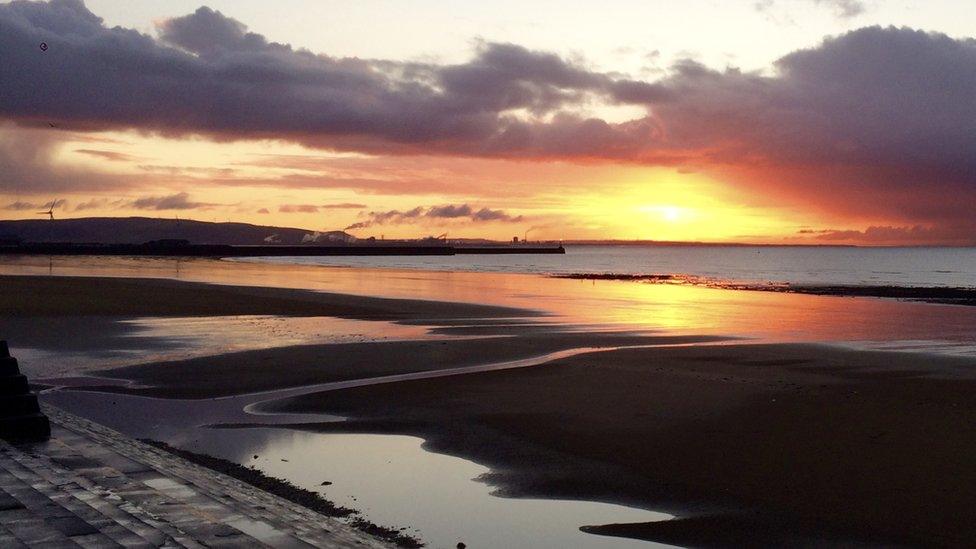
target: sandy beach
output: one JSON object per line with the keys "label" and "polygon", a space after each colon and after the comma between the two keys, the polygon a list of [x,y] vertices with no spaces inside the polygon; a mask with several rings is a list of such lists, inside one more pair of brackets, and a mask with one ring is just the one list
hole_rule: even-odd
{"label": "sandy beach", "polygon": [[396,341],[290,346],[97,371],[99,376],[130,381],[136,385],[83,388],[173,399],[201,399],[412,372],[424,372],[533,357],[565,349],[604,348],[530,367],[312,393],[262,404],[261,412],[333,414],[350,418],[344,423],[305,422],[281,426],[316,432],[392,433],[422,436],[430,449],[475,460],[492,468],[488,479],[503,495],[587,499],[669,510],[680,520],[643,524],[579,525],[589,532],[685,545],[726,546],[738,538],[755,542],[860,541],[945,546],[964,544],[973,537],[976,477],[970,468],[976,452],[973,358],[863,351],[818,344],[758,344],[711,336],[561,330],[540,325],[523,333],[513,328],[540,317],[538,311],[480,305],[364,297],[295,290],[213,285],[162,280],[54,277],[4,277],[0,314],[7,319],[27,317],[110,317],[254,314],[336,316],[417,323],[465,337],[431,341]]}
{"label": "sandy beach", "polygon": [[[976,451],[976,408],[970,399],[976,383],[950,373],[974,365],[972,360],[850,351],[810,345],[737,345],[733,346],[627,350],[582,355],[535,368],[345,390],[296,398],[276,404],[278,411],[314,410],[352,416],[356,421],[341,426],[321,425],[307,428],[406,432],[424,436],[436,450],[470,456],[491,464],[508,494],[596,498],[647,504],[665,502],[674,508],[727,516],[720,510],[747,510],[760,516],[735,527],[755,530],[758,524],[796,525],[795,534],[849,536],[922,545],[960,545],[972,539],[975,477],[970,466]],[[631,534],[683,544],[724,545],[729,538],[727,521],[700,522],[694,531],[681,533],[680,524],[630,529]]]}

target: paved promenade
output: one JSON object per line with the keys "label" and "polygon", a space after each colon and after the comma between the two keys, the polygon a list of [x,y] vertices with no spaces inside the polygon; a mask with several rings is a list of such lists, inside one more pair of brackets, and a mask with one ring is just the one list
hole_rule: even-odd
{"label": "paved promenade", "polygon": [[341,523],[226,476],[188,462],[166,452],[138,442],[109,429],[45,405],[44,410],[51,420],[52,438],[47,442],[13,446],[0,440],[0,548],[217,547],[333,547],[380,548],[389,546]]}

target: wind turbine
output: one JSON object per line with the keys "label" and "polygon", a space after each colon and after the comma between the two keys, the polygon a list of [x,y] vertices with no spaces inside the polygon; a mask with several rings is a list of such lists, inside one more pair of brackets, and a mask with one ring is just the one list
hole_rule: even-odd
{"label": "wind turbine", "polygon": [[37,212],[37,214],[42,215],[48,215],[50,220],[54,219],[53,211],[57,204],[60,199],[56,199],[50,203],[49,210],[40,212]]}

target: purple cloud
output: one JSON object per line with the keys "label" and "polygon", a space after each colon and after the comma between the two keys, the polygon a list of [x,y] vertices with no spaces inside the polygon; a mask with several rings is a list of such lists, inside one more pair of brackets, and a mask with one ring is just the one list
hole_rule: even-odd
{"label": "purple cloud", "polygon": [[318,206],[307,204],[285,204],[279,206],[278,211],[281,213],[317,213],[319,210]]}
{"label": "purple cloud", "polygon": [[495,210],[485,207],[476,209],[467,204],[448,204],[436,206],[419,206],[406,211],[396,210],[391,210],[383,212],[368,212],[366,220],[349,225],[344,230],[360,229],[369,227],[374,225],[415,223],[421,220],[465,220],[471,222],[523,222],[524,216],[512,216],[502,210]]}
{"label": "purple cloud", "polygon": [[0,209],[16,211],[21,211],[34,210],[41,207],[41,205],[29,202],[24,202],[19,200],[0,207]]}
{"label": "purple cloud", "polygon": [[176,194],[167,196],[153,196],[140,198],[126,204],[126,207],[138,209],[170,210],[204,209],[216,206],[216,204],[191,201],[189,193],[181,192]]}

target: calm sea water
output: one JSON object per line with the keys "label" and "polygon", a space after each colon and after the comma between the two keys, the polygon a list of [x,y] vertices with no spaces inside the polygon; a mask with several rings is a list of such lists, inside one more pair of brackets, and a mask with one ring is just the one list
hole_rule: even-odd
{"label": "calm sea water", "polygon": [[863,248],[841,247],[734,247],[712,246],[568,245],[565,255],[478,255],[411,257],[335,257],[257,258],[249,261],[337,266],[432,270],[562,274],[575,273],[665,274],[698,276],[712,279],[749,283],[791,283],[796,284],[976,287],[976,248]]}

